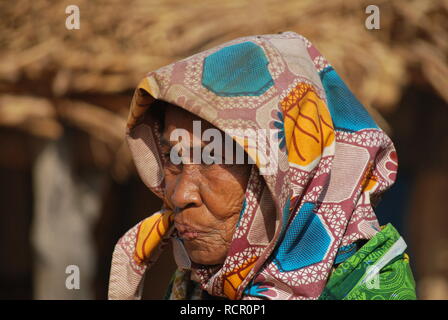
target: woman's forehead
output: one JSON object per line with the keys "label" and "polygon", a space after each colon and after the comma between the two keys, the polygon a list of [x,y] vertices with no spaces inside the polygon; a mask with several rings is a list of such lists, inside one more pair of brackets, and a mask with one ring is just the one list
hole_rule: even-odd
{"label": "woman's forehead", "polygon": [[217,129],[217,128],[205,120],[179,107],[172,104],[168,104],[165,109],[164,126],[164,130],[163,135],[165,138],[169,138],[169,134],[176,129],[183,129],[187,131],[192,134],[198,132],[202,133],[206,130],[212,128]]}

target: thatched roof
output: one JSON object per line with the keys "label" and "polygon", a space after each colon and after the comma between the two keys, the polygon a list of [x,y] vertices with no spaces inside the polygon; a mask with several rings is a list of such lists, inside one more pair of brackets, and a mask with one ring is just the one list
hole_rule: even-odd
{"label": "thatched roof", "polygon": [[[66,30],[65,25],[65,8],[74,1],[21,1],[0,3],[0,79],[3,89],[26,79],[32,82],[46,81],[49,88],[38,88],[43,91],[50,90],[53,94],[60,95],[77,92],[113,93],[133,88],[137,82],[146,72],[219,43],[243,35],[267,33],[289,30],[298,32],[309,38],[339,71],[365,103],[374,105],[378,108],[389,108],[396,103],[403,85],[410,81],[428,82],[447,102],[448,0],[417,0],[374,1],[381,11],[381,30],[366,30],[364,23],[367,16],[365,9],[372,1],[325,0],[321,1],[305,0],[273,0],[251,1],[238,0],[218,1],[203,0],[189,1],[172,0],[158,1],[137,0],[119,1],[76,1],[81,13],[81,30]],[[412,76],[423,76],[419,81]]]}
{"label": "thatched roof", "polygon": [[[307,37],[321,51],[364,104],[382,112],[392,111],[400,100],[404,87],[409,84],[427,87],[448,102],[448,0],[378,0],[374,2],[380,9],[381,30],[367,30],[365,26],[366,8],[372,1],[322,0],[233,0],[219,1],[201,0],[183,1],[179,0],[75,1],[80,8],[81,26],[80,30],[68,30],[65,26],[65,8],[74,1],[18,1],[0,3],[0,92],[10,95],[0,101],[0,125],[15,126],[46,137],[56,137],[62,132],[57,122],[62,119],[79,126],[88,132],[100,131],[102,116],[116,124],[125,119],[129,101],[122,96],[127,96],[146,72],[220,43],[240,36],[285,31],[295,31]],[[73,100],[87,94],[97,97],[121,94],[121,98],[85,105]],[[115,147],[119,136],[124,131],[118,126],[115,130],[106,130],[110,135],[102,139]],[[86,118],[76,114],[76,110],[87,110],[96,113],[99,118]],[[25,105],[27,99],[37,99],[32,108],[14,108],[14,104]],[[32,119],[38,119],[41,126],[47,123],[47,128],[43,131],[31,124]],[[67,109],[60,106],[74,103],[78,108]]]}

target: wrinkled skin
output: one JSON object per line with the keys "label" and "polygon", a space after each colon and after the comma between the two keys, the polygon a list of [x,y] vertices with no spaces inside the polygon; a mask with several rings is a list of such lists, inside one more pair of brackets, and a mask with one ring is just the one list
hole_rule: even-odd
{"label": "wrinkled skin", "polygon": [[162,150],[164,161],[165,185],[165,204],[175,212],[174,221],[179,235],[184,241],[185,247],[192,261],[199,264],[212,265],[223,263],[228,251],[243,202],[250,171],[250,164],[183,164],[175,165],[170,160],[169,153],[176,141],[169,141],[172,130],[181,128],[187,130],[190,136],[191,146],[196,147],[198,142],[202,148],[205,144],[198,139],[193,143],[193,120],[201,120],[202,133],[206,128],[214,128],[211,124],[176,106],[170,105],[165,111],[164,129],[162,135]]}

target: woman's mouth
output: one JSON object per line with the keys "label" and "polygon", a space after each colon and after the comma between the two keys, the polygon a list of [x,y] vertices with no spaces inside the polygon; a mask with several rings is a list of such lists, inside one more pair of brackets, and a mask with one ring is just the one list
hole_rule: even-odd
{"label": "woman's mouth", "polygon": [[178,232],[179,237],[183,239],[183,240],[187,240],[187,241],[196,239],[198,235],[197,234],[196,232]]}
{"label": "woman's mouth", "polygon": [[177,233],[180,238],[184,240],[193,240],[197,238],[199,232],[196,230],[190,227],[183,224],[175,223],[175,228],[177,229]]}

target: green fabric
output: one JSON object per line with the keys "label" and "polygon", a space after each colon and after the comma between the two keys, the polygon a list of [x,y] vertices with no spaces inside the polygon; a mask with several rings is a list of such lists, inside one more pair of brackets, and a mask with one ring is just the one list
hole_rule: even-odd
{"label": "green fabric", "polygon": [[409,264],[409,260],[406,254],[400,254],[396,256],[383,267],[379,272],[379,276],[372,282],[363,282],[367,269],[388,253],[393,245],[400,239],[400,235],[392,225],[388,224],[353,255],[337,267],[330,276],[328,282],[319,299],[322,300],[416,300],[415,283]]}

